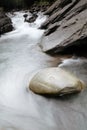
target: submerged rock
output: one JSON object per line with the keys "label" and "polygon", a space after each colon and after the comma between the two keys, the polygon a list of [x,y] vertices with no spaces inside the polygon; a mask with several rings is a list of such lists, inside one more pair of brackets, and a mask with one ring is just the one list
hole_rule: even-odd
{"label": "submerged rock", "polygon": [[25,20],[24,19],[25,23],[27,20],[28,14],[24,14],[23,16]]}
{"label": "submerged rock", "polygon": [[77,77],[76,77],[70,73],[64,70],[65,69],[55,68],[49,68],[42,70],[35,75],[32,79],[30,83],[30,86],[29,86],[31,90],[35,93],[40,94],[44,94],[42,95],[46,94],[51,95],[51,94],[55,95],[55,94],[59,95],[63,95],[72,93],[81,92],[82,89],[83,91],[84,85]]}
{"label": "submerged rock", "polygon": [[12,31],[13,28],[11,20],[1,9],[0,11],[0,34],[6,33],[7,32]]}
{"label": "submerged rock", "polygon": [[35,12],[29,19],[26,19],[26,22],[32,23],[35,22],[38,16]]}

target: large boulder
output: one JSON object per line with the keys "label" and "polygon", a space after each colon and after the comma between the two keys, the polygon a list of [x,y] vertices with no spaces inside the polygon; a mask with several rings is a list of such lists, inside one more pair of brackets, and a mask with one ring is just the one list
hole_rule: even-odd
{"label": "large boulder", "polygon": [[[82,46],[83,48],[83,45],[87,52],[87,50],[87,31],[87,0],[73,0],[69,1],[63,0],[57,0],[45,13],[45,14],[49,14],[49,16],[45,23],[41,26],[42,29],[46,29],[44,36],[44,38],[42,40],[41,46],[43,51],[48,53],[51,54],[57,54],[61,52],[66,52],[71,51],[69,52],[73,51],[73,53],[79,50],[83,51]],[[64,1],[64,5],[63,3]]]}
{"label": "large boulder", "polygon": [[32,91],[38,94],[49,94],[47,95],[52,94],[63,95],[77,92],[81,92],[82,89],[83,91],[84,85],[80,80],[70,73],[69,73],[66,71],[62,69],[58,68],[48,68],[43,70],[42,70],[35,75],[32,79],[30,83],[30,86],[29,86]]}
{"label": "large boulder", "polygon": [[6,33],[7,32],[12,31],[13,28],[11,20],[3,11],[3,10],[0,9],[0,34]]}

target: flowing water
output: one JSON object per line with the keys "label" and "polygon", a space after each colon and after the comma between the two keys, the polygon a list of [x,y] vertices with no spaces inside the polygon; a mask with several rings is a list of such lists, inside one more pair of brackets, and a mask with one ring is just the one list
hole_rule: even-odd
{"label": "flowing water", "polygon": [[[26,23],[24,21],[23,14],[25,13],[21,12],[15,12],[15,15],[9,15],[12,19],[14,27],[14,31],[11,32],[6,34],[1,37],[0,38],[0,130],[87,130],[87,90],[78,95],[75,95],[71,97],[52,99],[54,98],[49,98],[41,96],[35,94],[29,90],[29,82],[33,75],[39,70],[47,67],[56,66],[56,59],[47,55],[42,52],[39,46],[40,41],[44,31],[38,29],[41,23],[45,21],[46,17],[41,14],[39,14],[39,16],[36,21],[32,24]],[[76,64],[77,69],[78,67],[77,62],[74,60],[75,61],[70,60],[68,64],[72,63]],[[67,61],[61,65],[60,66],[60,67],[64,66],[64,65]],[[85,67],[87,68],[87,63],[85,63]],[[80,71],[82,75],[84,70]],[[82,68],[82,63],[79,68]],[[70,70],[73,71],[74,69]]]}
{"label": "flowing water", "polygon": [[[50,127],[50,117],[47,118],[49,119],[43,119],[43,115],[47,114],[46,110],[45,112],[45,107],[41,101],[40,105],[39,103],[42,98],[42,97],[37,96],[31,92],[30,92],[28,88],[29,86],[29,82],[33,75],[35,73],[39,70],[46,67],[53,66],[53,63],[55,59],[46,55],[47,54],[42,53],[38,45],[40,41],[44,31],[37,28],[41,25],[42,21],[43,23],[46,19],[47,18],[40,13],[36,21],[32,24],[31,24],[24,22],[23,14],[25,13],[21,12],[15,12],[14,15],[9,14],[12,19],[13,25],[15,30],[11,32],[4,35],[0,38],[0,130],[16,130],[14,129],[21,130],[34,130],[34,129],[38,130],[43,126],[44,128],[47,123]],[[43,103],[47,100],[43,99]],[[44,120],[46,120],[46,124],[44,124]],[[41,113],[42,113],[40,116],[39,112],[42,111]],[[40,108],[41,105],[41,110]]]}

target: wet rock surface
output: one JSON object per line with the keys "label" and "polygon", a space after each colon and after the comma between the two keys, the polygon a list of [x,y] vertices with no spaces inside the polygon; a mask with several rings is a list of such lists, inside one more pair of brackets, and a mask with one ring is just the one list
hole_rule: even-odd
{"label": "wet rock surface", "polygon": [[2,11],[4,10],[0,10],[0,34],[6,33],[7,32],[12,31],[12,28],[13,30],[11,19]]}
{"label": "wet rock surface", "polygon": [[38,94],[49,95],[62,95],[74,93],[79,92],[81,92],[82,89],[83,91],[84,85],[80,80],[70,73],[69,73],[63,69],[57,68],[46,68],[48,69],[44,69],[37,73],[32,79],[30,83],[30,89],[34,92]]}
{"label": "wet rock surface", "polygon": [[48,53],[51,54],[65,53],[70,51],[70,52],[74,53],[78,51],[79,50],[83,52],[85,48],[87,52],[87,43],[86,45],[87,37],[87,0],[74,0],[70,1],[62,0],[64,1],[57,0],[45,13],[45,14],[49,14],[49,16],[47,20],[41,27],[42,29],[46,29],[44,38],[43,38],[41,46],[43,51]]}
{"label": "wet rock surface", "polygon": [[31,23],[35,22],[38,16],[37,14],[33,14],[30,18],[25,21]]}

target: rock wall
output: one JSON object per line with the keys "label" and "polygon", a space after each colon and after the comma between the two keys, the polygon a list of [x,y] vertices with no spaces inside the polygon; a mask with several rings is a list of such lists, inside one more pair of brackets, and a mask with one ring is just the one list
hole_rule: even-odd
{"label": "rock wall", "polygon": [[68,53],[83,53],[87,51],[87,0],[57,0],[45,13],[45,15],[49,15],[48,18],[44,24],[42,24],[41,29],[46,29],[42,42],[41,46],[43,51],[50,54]]}
{"label": "rock wall", "polygon": [[7,32],[12,31],[12,29],[13,29],[11,20],[0,8],[0,35]]}

